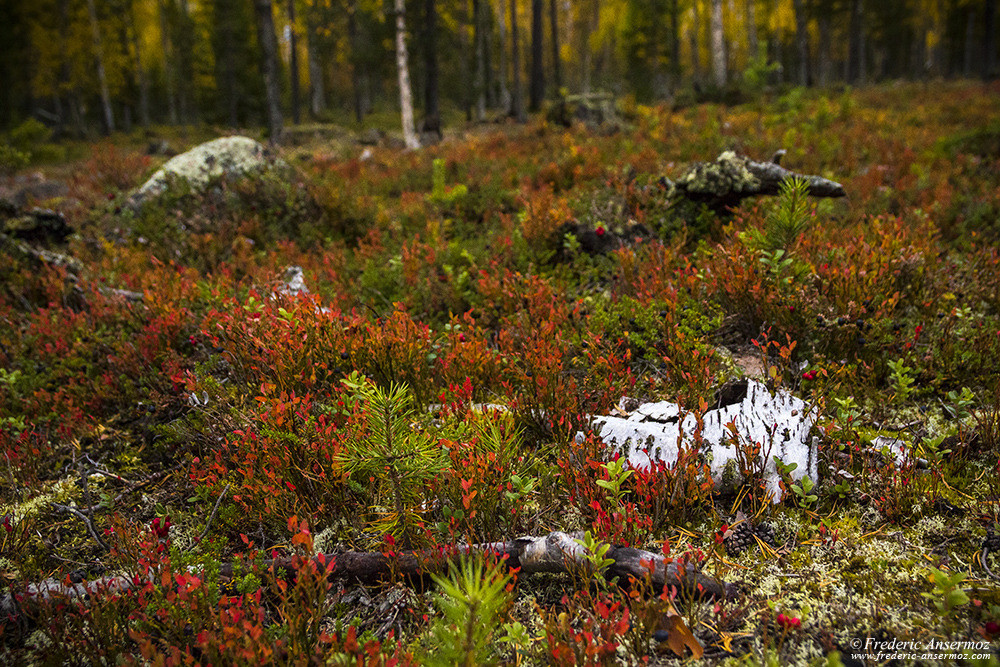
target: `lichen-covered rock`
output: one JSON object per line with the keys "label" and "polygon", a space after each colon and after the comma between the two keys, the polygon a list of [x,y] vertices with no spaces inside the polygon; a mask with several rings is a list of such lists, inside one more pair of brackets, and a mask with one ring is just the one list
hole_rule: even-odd
{"label": "lichen-covered rock", "polygon": [[[781,499],[780,478],[773,460],[776,455],[786,466],[794,463],[798,466],[791,472],[791,479],[798,480],[807,475],[814,480],[818,479],[817,448],[809,433],[818,415],[805,402],[785,391],[772,394],[765,385],[750,379],[738,385],[739,391],[730,391],[727,403],[705,413],[703,419],[701,451],[708,461],[714,481],[723,487],[738,464],[738,455],[729,426],[733,424],[741,442],[761,444],[763,471],[768,487],[776,502]],[[593,423],[601,438],[607,445],[621,452],[634,467],[647,468],[656,459],[670,464],[677,461],[679,443],[691,448],[697,424],[695,414],[683,414],[678,405],[667,402],[644,404],[627,418],[606,416],[595,417]]]}
{"label": "lichen-covered rock", "polygon": [[126,205],[135,211],[146,202],[162,194],[178,179],[186,181],[193,191],[201,191],[211,180],[221,177],[238,177],[284,164],[276,159],[265,146],[250,138],[238,136],[219,138],[202,144],[169,160],[144,184],[130,195]]}

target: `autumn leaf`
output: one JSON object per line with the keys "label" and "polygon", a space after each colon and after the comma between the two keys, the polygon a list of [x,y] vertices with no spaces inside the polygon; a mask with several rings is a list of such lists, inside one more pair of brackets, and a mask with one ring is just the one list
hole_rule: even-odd
{"label": "autumn leaf", "polygon": [[683,618],[671,605],[661,618],[659,624],[660,628],[654,635],[660,649],[666,648],[679,657],[685,657],[685,648],[690,649],[693,659],[700,659],[704,652],[704,648],[685,623]]}

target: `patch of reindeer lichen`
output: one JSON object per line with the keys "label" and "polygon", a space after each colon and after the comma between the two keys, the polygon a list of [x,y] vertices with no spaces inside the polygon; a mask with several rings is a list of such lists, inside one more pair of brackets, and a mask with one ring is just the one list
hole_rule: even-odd
{"label": "patch of reindeer lichen", "polygon": [[759,180],[748,170],[746,158],[738,155],[732,151],[725,151],[715,161],[695,164],[678,180],[678,185],[690,193],[719,196],[752,190],[760,185]]}

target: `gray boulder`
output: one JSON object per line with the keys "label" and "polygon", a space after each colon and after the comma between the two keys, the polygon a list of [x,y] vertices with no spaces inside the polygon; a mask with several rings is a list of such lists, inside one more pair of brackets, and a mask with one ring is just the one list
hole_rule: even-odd
{"label": "gray boulder", "polygon": [[209,141],[170,159],[148,180],[129,196],[125,206],[137,211],[142,205],[166,192],[174,181],[179,179],[187,182],[193,191],[200,192],[214,179],[222,177],[240,177],[277,166],[283,167],[284,163],[276,158],[264,145],[250,138],[239,136],[231,136]]}

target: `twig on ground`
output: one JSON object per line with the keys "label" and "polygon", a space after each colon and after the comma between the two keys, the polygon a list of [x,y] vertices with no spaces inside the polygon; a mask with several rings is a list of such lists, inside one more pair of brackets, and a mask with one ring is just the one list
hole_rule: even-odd
{"label": "twig on ground", "polygon": [[91,519],[85,514],[75,508],[64,505],[53,503],[53,506],[56,510],[74,515],[83,521],[94,540],[106,551],[110,551],[109,547],[101,538],[94,527]]}
{"label": "twig on ground", "polygon": [[232,484],[227,484],[220,494],[207,521],[204,529],[200,535],[196,538],[195,542],[200,543],[205,538],[216,515],[220,505],[224,497]]}
{"label": "twig on ground", "polygon": [[987,563],[987,557],[991,551],[989,549],[984,547],[980,554],[980,559],[983,568],[986,573],[990,578],[1000,581],[1000,577],[992,571]]}

